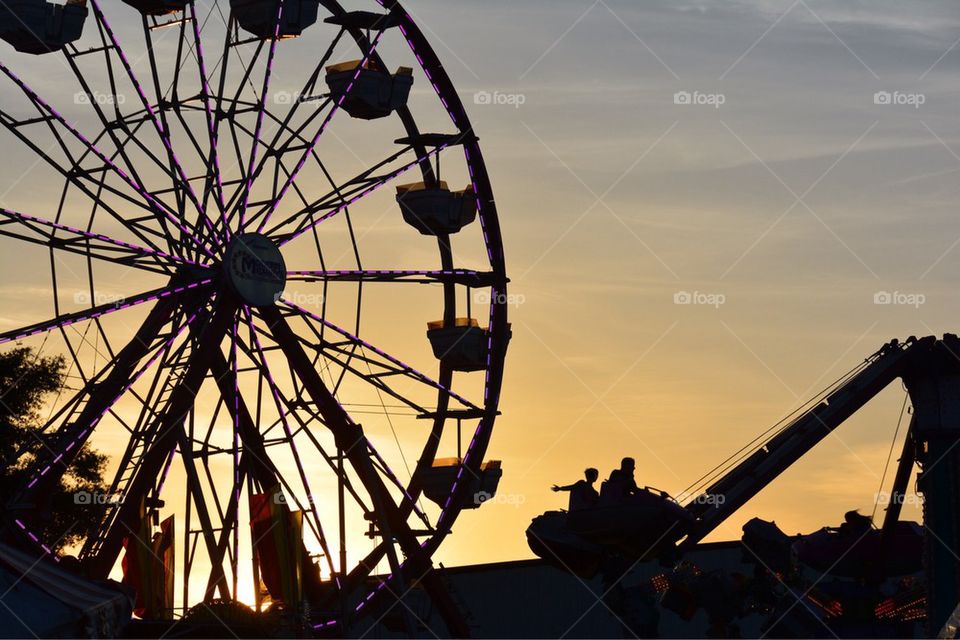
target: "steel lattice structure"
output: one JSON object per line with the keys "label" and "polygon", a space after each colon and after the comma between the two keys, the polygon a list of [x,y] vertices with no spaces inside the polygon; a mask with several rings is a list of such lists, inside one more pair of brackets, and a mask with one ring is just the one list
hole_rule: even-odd
{"label": "steel lattice structure", "polygon": [[[18,142],[44,180],[4,181],[17,207],[0,209],[0,243],[13,255],[47,255],[48,307],[0,335],[0,343],[20,342],[67,356],[72,391],[58,399],[43,430],[43,446],[30,450],[31,477],[6,509],[8,532],[37,542],[47,494],[81,448],[105,431],[123,452],[112,466],[111,499],[98,527],[86,532],[79,557],[90,574],[107,577],[116,567],[125,535],[140,527],[140,505],[181,509],[180,606],[238,595],[250,531],[244,522],[246,497],[280,484],[292,508],[304,511],[305,543],[316,556],[332,592],[313,612],[316,628],[336,628],[382,596],[420,581],[452,622],[453,606],[431,570],[431,558],[477,490],[498,407],[509,330],[503,250],[495,203],[481,150],[460,98],[421,30],[400,4],[383,0],[348,9],[335,0],[319,0],[320,19],[310,24],[310,0],[126,1],[122,4],[88,1],[82,38],[45,44],[38,58],[2,46],[0,119],[8,145]],[[480,223],[454,230],[425,226],[412,205],[401,214],[402,194],[414,191],[452,198],[439,174],[470,185],[458,194]],[[390,59],[411,64],[415,92],[374,114],[371,87],[383,89]],[[458,456],[443,499],[427,504],[422,494],[443,453],[454,454]],[[439,318],[454,339],[424,340],[422,323]],[[466,343],[480,344],[482,359],[467,366],[456,356]],[[416,183],[383,206],[384,195],[402,179]],[[202,594],[195,585],[205,556],[210,567]],[[456,320],[475,313],[489,323],[486,329]],[[263,33],[251,16],[254,9],[271,16]],[[403,314],[419,319],[411,345]],[[460,246],[477,263],[480,267],[462,267]],[[373,548],[357,551],[354,540],[370,536]],[[104,297],[104,281],[124,294]],[[301,298],[279,295],[295,285]],[[390,578],[372,579],[383,564]]]}

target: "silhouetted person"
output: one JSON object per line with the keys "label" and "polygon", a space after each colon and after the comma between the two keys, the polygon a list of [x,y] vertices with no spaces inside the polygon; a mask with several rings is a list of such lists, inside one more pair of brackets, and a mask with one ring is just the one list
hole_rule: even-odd
{"label": "silhouetted person", "polygon": [[620,468],[612,470],[608,479],[601,486],[601,498],[604,503],[616,505],[625,503],[639,491],[634,477],[635,461],[632,457],[624,457],[621,462]]}
{"label": "silhouetted person", "polygon": [[573,511],[595,507],[599,500],[599,495],[593,485],[599,477],[599,473],[597,469],[593,468],[587,468],[584,472],[584,478],[572,484],[563,486],[554,485],[550,488],[555,492],[566,491],[570,492],[568,507],[568,511]]}
{"label": "silhouetted person", "polygon": [[844,514],[844,522],[839,528],[840,533],[846,535],[859,537],[863,535],[868,531],[872,529],[872,521],[870,517],[861,514],[855,509]]}

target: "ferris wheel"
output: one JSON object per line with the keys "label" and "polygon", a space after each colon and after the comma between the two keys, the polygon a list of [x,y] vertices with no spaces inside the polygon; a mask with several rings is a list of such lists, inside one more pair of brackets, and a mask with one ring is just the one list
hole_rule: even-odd
{"label": "ferris wheel", "polygon": [[50,410],[25,483],[6,510],[8,532],[51,551],[42,538],[47,494],[85,445],[122,452],[110,462],[110,495],[76,553],[86,573],[97,578],[115,575],[129,538],[176,512],[176,616],[202,601],[241,599],[252,579],[257,602],[264,592],[262,540],[253,534],[253,500],[270,496],[272,513],[297,513],[300,526],[290,546],[313,628],[340,630],[382,599],[420,584],[452,621],[452,605],[430,560],[463,510],[480,507],[496,490],[500,462],[485,459],[498,408],[509,330],[503,250],[495,203],[478,140],[450,79],[412,16],[397,3],[379,0],[348,8],[336,0],[128,0],[114,2],[7,0],[0,5],[1,71],[5,87],[0,99],[5,154],[0,215],[0,266],[12,290],[0,343],[20,343],[67,358],[69,384]]}

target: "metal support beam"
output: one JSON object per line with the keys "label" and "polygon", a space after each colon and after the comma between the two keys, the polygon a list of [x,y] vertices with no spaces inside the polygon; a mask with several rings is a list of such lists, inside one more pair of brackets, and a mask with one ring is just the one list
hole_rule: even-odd
{"label": "metal support beam", "polygon": [[218,300],[212,317],[201,333],[194,356],[180,383],[171,395],[167,411],[160,419],[149,451],[145,453],[140,468],[114,518],[108,525],[108,529],[101,532],[102,542],[96,555],[87,560],[90,575],[106,578],[113,566],[122,546],[123,537],[131,531],[137,531],[139,526],[138,499],[149,491],[157,479],[167,457],[177,444],[179,431],[178,425],[191,409],[196,396],[208,372],[213,355],[220,351],[220,344],[232,323],[238,304],[223,294]]}
{"label": "metal support beam", "polygon": [[469,636],[469,630],[458,609],[433,568],[431,560],[421,548],[372,463],[362,427],[354,422],[327,388],[284,316],[275,306],[259,309],[277,342],[285,353],[292,368],[317,406],[338,447],[346,457],[370,494],[379,516],[384,521],[379,524],[395,538],[406,558],[405,575],[410,582],[420,582],[434,601],[451,635],[463,637]]}

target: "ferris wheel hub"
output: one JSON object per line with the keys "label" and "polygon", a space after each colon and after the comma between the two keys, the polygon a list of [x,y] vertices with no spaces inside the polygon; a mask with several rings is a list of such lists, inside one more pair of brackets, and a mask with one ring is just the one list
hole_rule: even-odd
{"label": "ferris wheel hub", "polygon": [[278,301],[285,287],[287,273],[282,254],[274,242],[264,235],[256,233],[247,233],[234,237],[225,253],[223,265],[227,281],[232,289],[244,302],[253,306],[261,307],[273,305]]}

